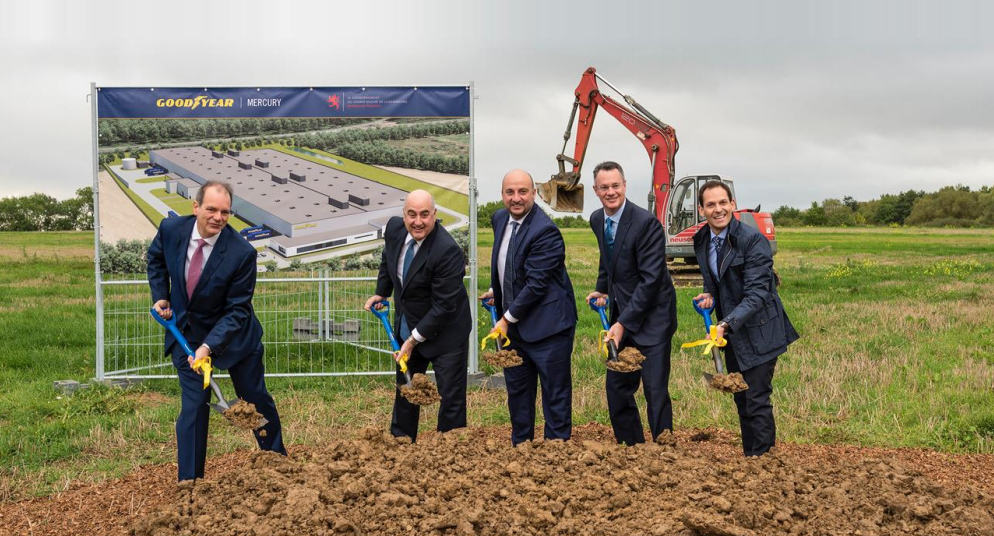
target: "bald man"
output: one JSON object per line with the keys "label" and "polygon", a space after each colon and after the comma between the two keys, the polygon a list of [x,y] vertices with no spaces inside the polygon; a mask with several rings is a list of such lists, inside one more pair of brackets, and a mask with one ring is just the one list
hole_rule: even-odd
{"label": "bald man", "polygon": [[[394,298],[394,332],[401,346],[400,354],[409,355],[408,366],[410,374],[427,372],[428,364],[432,365],[441,399],[436,430],[443,432],[466,426],[466,399],[469,334],[471,330],[471,318],[467,292],[463,283],[466,261],[462,250],[437,219],[434,198],[425,190],[414,190],[406,197],[402,216],[389,219],[384,235],[385,241],[375,294],[368,299],[364,307],[369,310],[392,293]],[[406,381],[398,365],[397,372],[398,388],[396,392],[391,425],[392,435],[410,437],[413,442],[417,437],[420,407],[409,402],[400,395],[399,387]]]}
{"label": "bald man", "polygon": [[534,439],[537,387],[541,384],[545,439],[569,439],[571,435],[571,359],[577,314],[573,288],[565,267],[565,244],[559,229],[544,211],[535,206],[535,185],[529,173],[516,169],[507,173],[503,179],[501,195],[505,208],[497,211],[491,220],[495,238],[491,262],[491,289],[481,297],[491,299],[502,316],[495,328],[509,335],[511,346],[524,359],[521,365],[504,369],[512,431],[511,441],[514,445]]}

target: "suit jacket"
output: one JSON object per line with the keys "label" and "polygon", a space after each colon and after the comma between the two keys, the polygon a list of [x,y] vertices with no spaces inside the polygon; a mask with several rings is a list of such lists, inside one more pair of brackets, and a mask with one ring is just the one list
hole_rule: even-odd
{"label": "suit jacket", "polygon": [[[575,326],[578,318],[573,288],[565,267],[565,245],[560,231],[548,215],[535,205],[529,214],[525,217],[517,231],[513,265],[515,276],[513,284],[515,298],[509,307],[510,314],[519,321],[510,326],[524,342],[535,342]],[[508,209],[499,209],[492,218],[494,241],[491,262],[491,287],[494,293],[494,300],[500,315],[504,315],[503,302],[503,292],[498,273],[499,253],[510,216]]]}
{"label": "suit jacket", "polygon": [[661,224],[648,211],[627,200],[615,236],[612,252],[609,258],[603,235],[605,218],[603,208],[594,211],[590,218],[590,225],[597,239],[600,250],[600,260],[596,291],[610,295],[610,322],[620,322],[628,335],[638,344],[647,345],[658,344],[675,332],[677,319],[676,314],[675,293],[666,263],[665,238]]}
{"label": "suit jacket", "polygon": [[[205,343],[211,348],[213,364],[216,368],[227,369],[240,360],[262,349],[262,327],[255,315],[252,303],[257,273],[255,249],[229,226],[223,228],[205,266],[191,300],[187,298],[185,267],[187,250],[196,220],[194,216],[164,219],[149,247],[147,272],[153,302],[164,299],[169,300],[177,325],[193,348]],[[185,353],[168,330],[165,336],[165,354],[180,355]]]}
{"label": "suit jacket", "polygon": [[409,268],[405,282],[398,279],[397,268],[408,233],[401,217],[393,217],[388,221],[384,235],[385,243],[377,283],[376,294],[385,297],[394,294],[394,332],[399,338],[401,314],[406,315],[409,328],[427,339],[416,347],[421,354],[430,359],[467,343],[471,327],[471,317],[467,292],[463,280],[465,273],[465,257],[460,247],[438,220],[433,230],[422,242]]}
{"label": "suit jacket", "polygon": [[710,250],[710,228],[705,224],[694,236],[695,253],[703,275],[704,290],[715,298],[717,305],[717,318],[729,324],[729,334],[727,338],[741,369],[746,370],[769,361],[785,352],[788,345],[799,338],[785,311],[776,288],[771,247],[768,240],[756,230],[732,218],[729,225],[717,278],[712,273],[707,261]]}

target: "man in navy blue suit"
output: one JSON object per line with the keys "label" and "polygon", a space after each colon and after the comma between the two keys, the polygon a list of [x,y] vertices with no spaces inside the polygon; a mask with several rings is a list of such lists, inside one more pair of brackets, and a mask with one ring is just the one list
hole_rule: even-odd
{"label": "man in navy blue suit", "polygon": [[523,170],[511,170],[502,181],[502,198],[505,208],[497,211],[491,221],[495,236],[491,262],[491,288],[482,297],[495,303],[502,316],[495,327],[510,337],[511,347],[524,359],[521,365],[504,369],[512,431],[512,445],[534,439],[535,407],[537,383],[541,383],[545,439],[566,439],[571,438],[571,359],[577,314],[573,288],[565,267],[565,245],[559,229],[544,211],[534,206],[536,190],[531,176]]}
{"label": "man in navy blue suit", "polygon": [[[394,356],[409,355],[408,369],[411,374],[425,373],[431,363],[441,399],[438,412],[437,431],[444,432],[467,426],[467,372],[469,335],[472,327],[468,296],[464,282],[466,261],[462,249],[436,218],[437,212],[434,199],[428,191],[414,190],[406,195],[402,217],[393,217],[388,221],[384,234],[385,243],[375,293],[364,306],[367,311],[393,294],[395,319],[393,331],[402,347]],[[402,396],[399,389],[406,379],[397,366],[397,383],[390,432],[397,437],[408,437],[415,442],[418,432],[420,408]]]}
{"label": "man in navy blue suit", "polygon": [[192,216],[164,219],[149,248],[147,272],[154,308],[164,319],[176,317],[176,324],[195,351],[196,356],[188,356],[169,331],[165,336],[165,354],[171,356],[178,373],[182,394],[181,411],[176,424],[179,481],[202,478],[204,474],[208,430],[210,390],[204,390],[202,376],[191,368],[194,360],[210,355],[214,368],[227,369],[238,397],[254,405],[259,413],[270,422],[254,434],[260,448],[285,454],[280,421],[276,406],[265,385],[261,325],[256,317],[251,303],[256,282],[256,250],[226,223],[231,214],[232,188],[224,182],[207,182],[198,190]]}
{"label": "man in navy blue suit", "polygon": [[623,373],[607,369],[606,386],[609,413],[616,440],[629,446],[646,441],[634,396],[641,380],[647,405],[648,421],[652,437],[656,438],[665,430],[672,430],[672,405],[668,390],[672,338],[677,326],[675,291],[666,265],[665,238],[660,222],[650,213],[626,199],[626,183],[622,168],[617,163],[608,161],[594,167],[594,190],[603,205],[591,215],[590,224],[600,246],[600,261],[596,289],[587,296],[586,301],[595,299],[600,306],[610,301],[610,326],[607,337],[615,341],[620,349],[633,345],[645,358],[641,371]]}
{"label": "man in navy blue suit", "polygon": [[773,270],[772,250],[768,240],[755,229],[741,223],[734,217],[735,203],[729,187],[720,181],[708,181],[698,191],[699,213],[709,222],[694,235],[695,251],[704,281],[703,290],[695,299],[705,309],[716,305],[717,337],[728,341],[724,351],[728,372],[740,372],[749,388],[733,396],[738,410],[745,456],[760,456],[774,446],[776,433],[771,396],[774,371],[778,356],[786,351],[788,345],[799,338],[785,311],[777,290]]}

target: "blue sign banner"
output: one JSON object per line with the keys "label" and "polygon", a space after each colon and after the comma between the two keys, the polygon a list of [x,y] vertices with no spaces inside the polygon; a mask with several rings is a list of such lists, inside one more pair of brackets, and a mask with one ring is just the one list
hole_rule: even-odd
{"label": "blue sign banner", "polygon": [[413,87],[330,87],[298,88],[276,87],[242,88],[98,88],[98,115],[100,119],[119,118],[307,118],[341,117],[350,118],[375,117],[470,117],[470,92],[468,86],[441,86]]}

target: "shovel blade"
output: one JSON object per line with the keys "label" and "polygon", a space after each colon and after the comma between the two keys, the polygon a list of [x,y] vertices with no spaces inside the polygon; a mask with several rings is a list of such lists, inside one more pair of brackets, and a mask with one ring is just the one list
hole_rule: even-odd
{"label": "shovel blade", "polygon": [[210,408],[216,412],[223,414],[229,409],[231,409],[227,406],[221,404],[209,403]]}
{"label": "shovel blade", "polygon": [[713,375],[705,372],[702,376],[705,381],[706,381],[710,386],[713,380]]}

